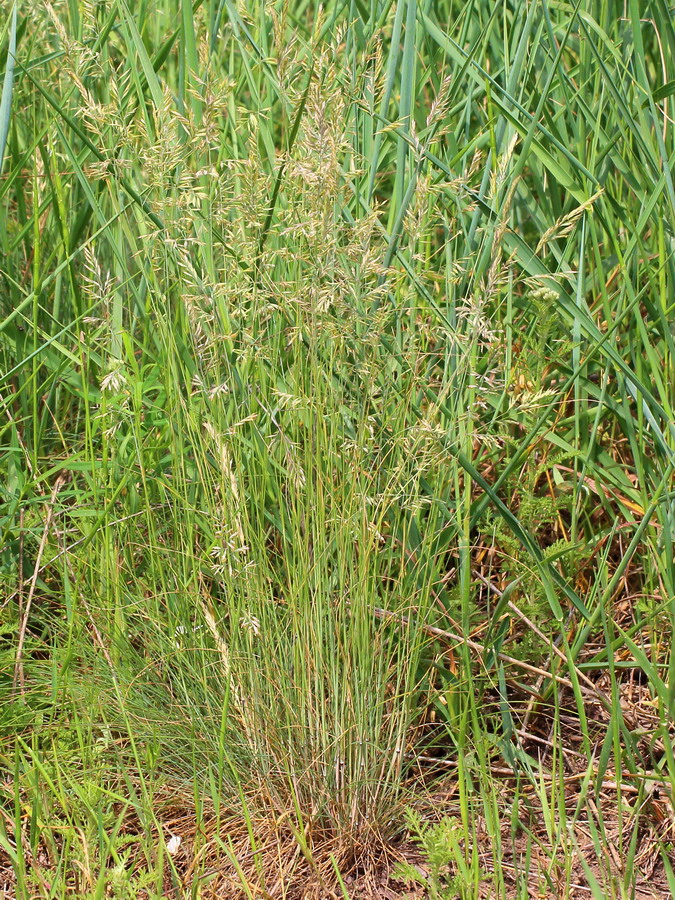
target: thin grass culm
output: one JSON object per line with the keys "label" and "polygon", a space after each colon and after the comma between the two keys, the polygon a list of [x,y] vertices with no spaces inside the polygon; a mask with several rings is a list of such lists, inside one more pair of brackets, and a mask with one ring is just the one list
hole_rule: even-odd
{"label": "thin grass culm", "polygon": [[538,0],[381,0],[311,3],[301,0],[0,0],[0,782],[0,890],[9,898],[208,898],[281,900],[661,898],[672,894],[675,762],[672,748],[675,590],[675,348],[673,278],[675,30],[662,0],[587,0],[571,5]]}

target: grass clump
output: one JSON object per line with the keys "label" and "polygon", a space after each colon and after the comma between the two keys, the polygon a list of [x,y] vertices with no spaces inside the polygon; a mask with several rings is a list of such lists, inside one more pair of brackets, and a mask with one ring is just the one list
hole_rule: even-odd
{"label": "grass clump", "polygon": [[431,897],[576,896],[579,890],[616,898],[672,882],[672,701],[674,392],[671,280],[672,26],[666,7],[593,0],[574,7],[526,2],[231,3],[212,0],[57,0],[42,4],[1,3],[0,62],[5,88],[0,106],[0,474],[0,858],[16,896],[364,897],[408,883]]}

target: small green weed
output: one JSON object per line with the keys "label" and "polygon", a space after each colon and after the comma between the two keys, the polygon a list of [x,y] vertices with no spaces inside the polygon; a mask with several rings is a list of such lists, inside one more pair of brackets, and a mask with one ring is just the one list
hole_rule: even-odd
{"label": "small green weed", "polygon": [[398,863],[392,876],[408,885],[416,884],[424,887],[430,900],[469,900],[475,897],[482,875],[478,862],[478,855],[464,843],[462,824],[456,818],[445,817],[435,822],[425,822],[419,813],[409,807],[404,815],[408,831],[421,856],[420,865],[404,861]]}

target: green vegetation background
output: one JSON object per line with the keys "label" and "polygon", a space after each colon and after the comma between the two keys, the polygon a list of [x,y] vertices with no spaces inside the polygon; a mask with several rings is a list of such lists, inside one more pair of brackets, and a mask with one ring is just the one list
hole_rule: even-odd
{"label": "green vegetation background", "polygon": [[[566,897],[576,876],[575,826],[612,782],[618,839],[593,818],[593,846],[600,868],[584,875],[596,896],[628,896],[640,875],[639,850],[647,827],[668,878],[670,831],[643,822],[654,783],[670,798],[675,780],[670,728],[674,696],[675,339],[673,291],[675,28],[666,0],[398,0],[277,0],[61,0],[13,4],[0,2],[0,145],[4,155],[0,192],[0,839],[18,895],[33,896],[283,896],[311,884],[347,895],[346,872],[377,867],[406,828],[439,842],[457,880],[445,883],[441,864],[421,879],[431,896],[526,891],[528,863],[511,876],[499,863],[516,834],[545,849],[539,884]],[[458,790],[454,821],[431,833],[405,810],[433,792],[441,771]],[[533,795],[544,837],[529,832],[521,806]],[[577,759],[580,793],[566,806],[564,781]],[[184,835],[182,851],[164,846],[174,833]],[[625,863],[617,868],[609,846],[617,840]]]}

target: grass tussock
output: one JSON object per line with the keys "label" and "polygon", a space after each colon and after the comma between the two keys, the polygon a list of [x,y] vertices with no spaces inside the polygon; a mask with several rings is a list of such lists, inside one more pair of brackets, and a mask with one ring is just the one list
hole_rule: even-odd
{"label": "grass tussock", "polygon": [[537,2],[237,2],[210,0],[73,0],[20,4],[0,0],[0,476],[0,864],[10,897],[303,897],[648,897],[673,893],[673,690],[675,391],[673,308],[673,23],[665,4],[587,0],[575,6]]}

